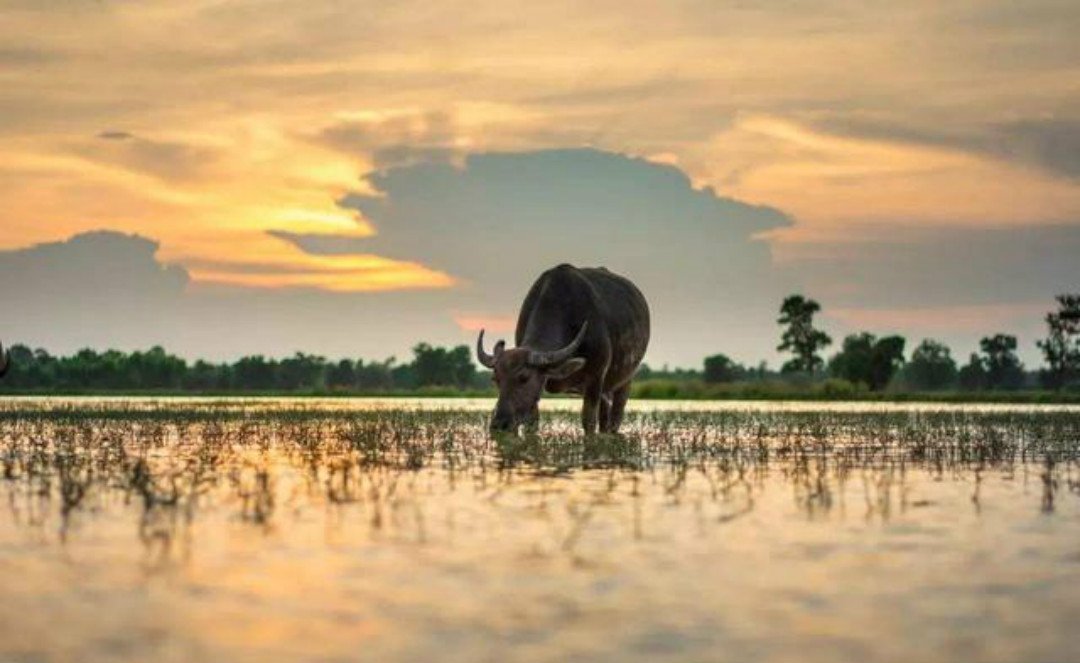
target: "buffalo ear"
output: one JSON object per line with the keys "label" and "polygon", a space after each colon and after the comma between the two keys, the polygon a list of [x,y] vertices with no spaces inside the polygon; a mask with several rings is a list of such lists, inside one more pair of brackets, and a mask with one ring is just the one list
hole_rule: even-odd
{"label": "buffalo ear", "polygon": [[585,358],[575,357],[567,360],[555,366],[545,369],[545,375],[554,379],[564,379],[583,368],[586,362]]}

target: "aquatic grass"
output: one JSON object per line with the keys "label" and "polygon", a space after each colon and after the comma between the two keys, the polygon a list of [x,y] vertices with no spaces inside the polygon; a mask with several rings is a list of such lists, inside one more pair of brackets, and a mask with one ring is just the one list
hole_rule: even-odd
{"label": "aquatic grass", "polygon": [[537,435],[489,437],[485,411],[423,408],[337,409],[268,402],[17,402],[0,404],[0,488],[30,513],[56,512],[65,524],[72,515],[118,498],[141,511],[140,530],[149,542],[166,538],[164,532],[196,517],[202,503],[217,494],[219,503],[231,504],[240,520],[267,527],[287,497],[278,493],[281,472],[299,472],[307,492],[331,504],[366,504],[372,509],[373,522],[381,522],[389,505],[397,503],[401,482],[420,472],[439,472],[484,484],[522,477],[561,477],[588,472],[660,481],[670,499],[679,500],[690,477],[704,478],[714,499],[737,502],[729,517],[753,507],[755,480],[772,470],[790,481],[807,514],[829,512],[838,486],[857,474],[864,482],[869,509],[888,514],[895,485],[910,468],[972,473],[977,483],[985,471],[1014,471],[1017,466],[1038,468],[1044,509],[1053,510],[1057,493],[1079,494],[1080,416],[1071,411],[1007,410],[816,411],[766,410],[677,411],[664,409],[629,412],[622,435],[580,436],[575,412],[547,412]]}

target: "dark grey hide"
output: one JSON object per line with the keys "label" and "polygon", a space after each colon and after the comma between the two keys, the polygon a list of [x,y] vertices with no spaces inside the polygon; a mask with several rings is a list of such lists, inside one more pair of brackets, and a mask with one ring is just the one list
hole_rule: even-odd
{"label": "dark grey hide", "polygon": [[627,279],[602,268],[580,268],[564,264],[544,272],[530,289],[521,308],[515,334],[516,348],[505,351],[503,341],[498,342],[490,356],[484,349],[482,330],[477,341],[478,361],[493,371],[493,377],[499,389],[499,397],[490,424],[492,432],[516,432],[522,425],[534,429],[538,421],[538,402],[543,392],[581,394],[583,398],[582,423],[585,433],[617,432],[621,423],[633,376],[645,354],[650,334],[650,319],[648,306],[642,293]]}

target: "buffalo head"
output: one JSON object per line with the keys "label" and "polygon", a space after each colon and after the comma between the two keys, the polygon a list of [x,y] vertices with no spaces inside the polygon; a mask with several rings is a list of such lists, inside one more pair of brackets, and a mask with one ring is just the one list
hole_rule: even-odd
{"label": "buffalo head", "polygon": [[477,356],[480,363],[493,371],[493,380],[499,388],[499,396],[490,424],[491,432],[516,432],[521,425],[534,426],[538,423],[538,403],[546,383],[550,379],[565,379],[582,368],[586,363],[585,359],[574,355],[584,339],[588,325],[587,321],[568,345],[554,351],[541,351],[523,347],[506,350],[504,342],[500,340],[494,347],[492,355],[484,350],[484,330],[480,331],[477,343]]}

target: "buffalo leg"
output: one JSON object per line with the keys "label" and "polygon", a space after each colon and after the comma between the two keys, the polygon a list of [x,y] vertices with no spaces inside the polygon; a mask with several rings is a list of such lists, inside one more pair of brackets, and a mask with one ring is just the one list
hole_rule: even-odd
{"label": "buffalo leg", "polygon": [[612,394],[607,432],[614,433],[618,432],[622,422],[626,405],[630,392],[630,383],[616,389]]}
{"label": "buffalo leg", "polygon": [[591,386],[585,390],[583,407],[582,412],[582,426],[586,435],[592,435],[597,432],[600,404],[602,400],[602,391],[598,380],[596,386]]}
{"label": "buffalo leg", "polygon": [[611,393],[602,393],[599,408],[599,431],[602,433],[610,432],[612,407],[612,397]]}

